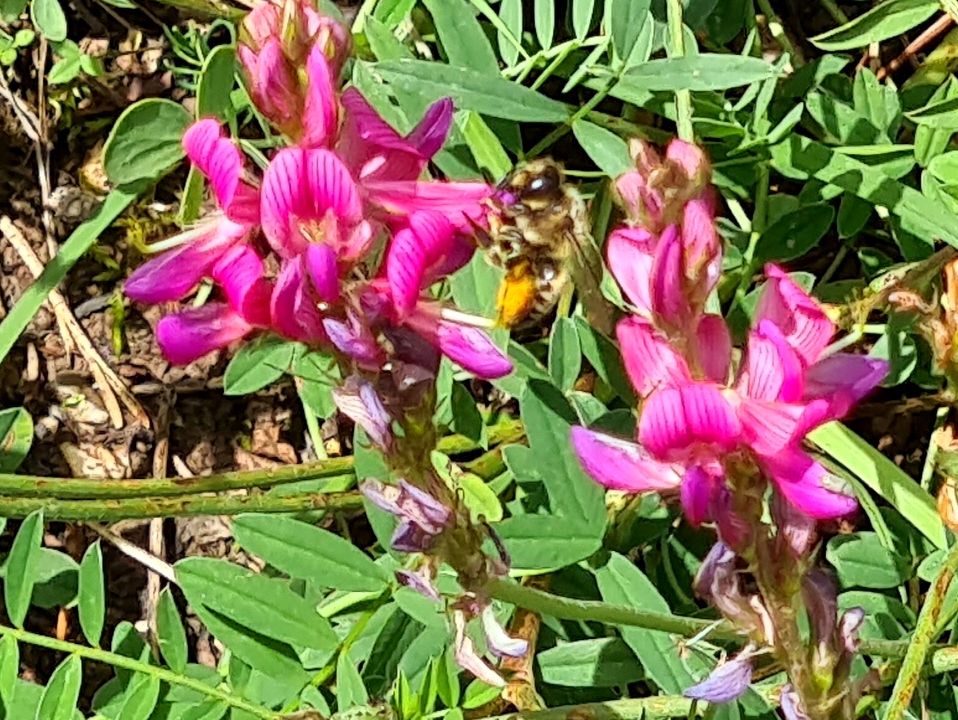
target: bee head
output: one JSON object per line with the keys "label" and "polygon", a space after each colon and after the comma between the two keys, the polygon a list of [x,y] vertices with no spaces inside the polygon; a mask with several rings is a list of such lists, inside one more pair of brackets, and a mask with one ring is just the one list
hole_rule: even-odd
{"label": "bee head", "polygon": [[532,161],[519,166],[500,184],[497,195],[500,202],[507,206],[521,205],[532,211],[538,211],[547,208],[562,197],[564,177],[560,166],[550,159],[546,158]]}

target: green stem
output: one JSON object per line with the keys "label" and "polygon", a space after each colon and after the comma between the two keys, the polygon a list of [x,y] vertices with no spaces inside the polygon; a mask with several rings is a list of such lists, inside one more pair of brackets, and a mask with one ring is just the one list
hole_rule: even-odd
{"label": "green stem", "polygon": [[769,0],[758,0],[759,7],[766,18],[769,31],[781,48],[788,53],[793,66],[798,67],[804,64],[804,59],[800,49],[792,43],[785,29],[781,19],[773,9]]}
{"label": "green stem", "polygon": [[43,510],[46,520],[81,522],[114,522],[125,519],[209,515],[233,515],[243,513],[291,513],[308,511],[358,509],[362,507],[362,500],[358,493],[337,493],[333,494],[305,493],[282,495],[269,493],[243,496],[187,496],[92,500],[64,500],[56,498],[22,498],[0,496],[0,517],[24,517],[37,510]]}
{"label": "green stem", "polygon": [[280,715],[266,708],[256,705],[217,687],[210,686],[199,680],[127,657],[97,648],[87,647],[13,628],[0,625],[0,636],[8,635],[21,642],[55,651],[67,653],[86,659],[154,677],[161,681],[187,688],[208,697],[248,713],[254,717],[266,720],[277,720]]}
{"label": "green stem", "polygon": [[958,544],[950,551],[926,597],[918,618],[915,630],[910,641],[885,714],[885,720],[900,720],[904,717],[921,676],[931,644],[937,630],[937,622],[954,575],[958,568]]}
{"label": "green stem", "polygon": [[821,0],[821,4],[832,17],[840,24],[845,24],[849,22],[849,18],[838,6],[834,0]]}
{"label": "green stem", "polygon": [[[0,473],[0,497],[3,503],[13,498],[31,498],[61,500],[89,500],[147,498],[151,501],[163,497],[176,497],[181,503],[183,496],[276,486],[289,483],[348,475],[354,471],[354,458],[349,456],[310,463],[263,470],[229,472],[197,478],[98,479],[78,478],[58,478]],[[489,426],[487,430],[490,444],[518,441],[524,435],[521,421],[506,419]],[[438,449],[445,454],[452,455],[475,450],[479,447],[475,442],[461,435],[452,435],[440,439]]]}
{"label": "green stem", "polygon": [[[685,57],[685,42],[683,20],[683,8],[681,0],[667,0],[667,18],[671,44],[671,57]],[[694,142],[694,132],[692,122],[692,114],[691,95],[688,88],[676,90],[676,115],[677,131],[679,138],[688,142]]]}
{"label": "green stem", "polygon": [[588,114],[603,100],[608,96],[618,80],[616,78],[608,83],[562,124],[557,127],[531,149],[527,155],[529,157],[537,157],[559,139],[569,132],[573,125]]}

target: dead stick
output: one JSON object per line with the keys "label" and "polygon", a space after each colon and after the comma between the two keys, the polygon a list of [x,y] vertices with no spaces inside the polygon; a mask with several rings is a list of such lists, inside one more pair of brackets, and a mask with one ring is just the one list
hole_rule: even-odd
{"label": "dead stick", "polygon": [[901,54],[889,62],[887,66],[880,68],[877,74],[877,78],[880,82],[896,71],[925,47],[947,31],[955,21],[950,14],[945,13],[940,17],[914,40],[908,44]]}

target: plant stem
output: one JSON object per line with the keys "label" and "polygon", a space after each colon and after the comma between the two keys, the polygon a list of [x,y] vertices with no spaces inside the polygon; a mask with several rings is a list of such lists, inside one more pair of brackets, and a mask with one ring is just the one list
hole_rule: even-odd
{"label": "plant stem", "polygon": [[551,708],[545,710],[526,712],[518,712],[505,715],[485,717],[480,720],[564,720],[568,718],[581,717],[591,720],[640,720],[644,717],[671,718],[688,717],[693,703],[690,699],[678,696],[654,696],[642,698],[626,699]]}
{"label": "plant stem", "polygon": [[[286,466],[275,469],[229,472],[197,478],[97,479],[77,478],[58,478],[0,473],[0,503],[15,498],[33,498],[57,500],[89,500],[147,498],[152,501],[162,497],[180,498],[191,495],[257,488],[264,488],[301,481],[333,477],[352,474],[354,467],[354,456],[327,459],[313,463]],[[487,430],[490,444],[513,442],[523,438],[522,422],[507,418],[489,426]],[[438,449],[445,454],[452,455],[477,449],[479,445],[462,435],[450,435],[439,440]]]}
{"label": "plant stem", "polygon": [[800,49],[794,45],[788,35],[780,18],[773,9],[769,0],[758,0],[758,4],[767,21],[769,31],[781,48],[789,54],[791,62],[794,67],[798,67],[804,64],[804,59]]}
{"label": "plant stem", "polygon": [[931,644],[937,630],[937,622],[943,606],[946,595],[958,566],[958,544],[950,551],[926,597],[918,618],[917,623],[892,692],[885,715],[885,720],[901,720],[907,710],[922,673]]}
{"label": "plant stem", "polygon": [[[685,44],[683,20],[683,8],[681,0],[667,0],[667,16],[671,47],[670,57],[685,57]],[[676,111],[677,133],[679,138],[688,142],[694,142],[694,132],[692,122],[692,115],[691,94],[687,88],[676,90]]]}
{"label": "plant stem", "polygon": [[217,687],[210,686],[199,680],[127,657],[97,648],[93,648],[32,633],[27,631],[0,625],[0,636],[8,635],[21,642],[51,650],[72,654],[78,657],[151,676],[170,684],[184,687],[243,711],[263,720],[277,720],[280,715],[268,709],[254,704]]}
{"label": "plant stem", "polygon": [[317,510],[341,510],[362,508],[362,500],[358,493],[302,493],[286,495],[264,493],[244,496],[186,496],[93,500],[65,500],[57,498],[24,498],[0,496],[0,517],[25,517],[35,510],[42,510],[47,520],[82,522],[114,522],[126,519],[206,515],[231,515],[243,513],[287,513]]}

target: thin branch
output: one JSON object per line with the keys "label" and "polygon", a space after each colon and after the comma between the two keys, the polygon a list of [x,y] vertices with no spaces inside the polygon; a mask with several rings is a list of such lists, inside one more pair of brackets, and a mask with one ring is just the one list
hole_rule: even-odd
{"label": "thin branch", "polygon": [[112,531],[108,528],[98,523],[89,523],[89,527],[129,557],[135,560],[154,573],[172,583],[176,583],[174,570],[171,565]]}

